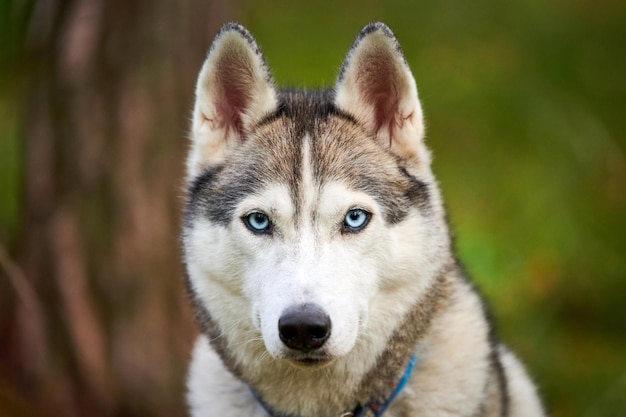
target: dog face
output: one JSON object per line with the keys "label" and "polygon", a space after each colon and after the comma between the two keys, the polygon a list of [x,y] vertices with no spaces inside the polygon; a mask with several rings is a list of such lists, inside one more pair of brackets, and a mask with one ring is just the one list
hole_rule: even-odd
{"label": "dog face", "polygon": [[[269,355],[305,367],[322,366],[357,349],[370,349],[376,334],[389,332],[427,283],[428,272],[436,267],[433,261],[447,242],[434,240],[431,229],[439,227],[438,195],[431,176],[429,155],[423,143],[423,122],[415,83],[393,34],[382,24],[371,24],[361,32],[345,61],[334,91],[312,93],[276,91],[264,60],[252,36],[239,25],[226,25],[215,40],[198,80],[192,132],[192,147],[188,161],[189,194],[184,233],[185,256],[191,289],[197,302],[215,322],[218,333],[210,336],[224,338],[226,347],[241,363]],[[372,314],[380,304],[395,300],[386,315]]]}

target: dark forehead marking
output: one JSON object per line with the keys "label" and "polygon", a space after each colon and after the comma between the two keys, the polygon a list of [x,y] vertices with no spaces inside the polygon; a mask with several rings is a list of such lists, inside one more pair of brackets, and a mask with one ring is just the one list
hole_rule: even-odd
{"label": "dark forehead marking", "polygon": [[274,140],[281,141],[288,137],[290,147],[294,147],[291,153],[297,156],[289,165],[283,163],[279,164],[283,170],[291,170],[287,184],[291,191],[291,195],[296,217],[300,214],[303,199],[302,192],[302,140],[307,135],[313,143],[320,131],[328,128],[333,120],[356,126],[357,122],[353,116],[340,110],[334,103],[334,92],[330,90],[281,90],[278,95],[278,105],[275,111],[266,115],[254,128],[261,130],[266,129],[273,130]]}
{"label": "dark forehead marking", "polygon": [[354,189],[372,195],[383,208],[385,221],[390,224],[396,224],[402,221],[413,207],[428,208],[428,187],[403,168],[403,163],[379,145],[352,116],[343,112],[333,104],[333,91],[329,90],[307,92],[286,90],[279,93],[279,105],[276,111],[264,117],[244,139],[242,144],[220,165],[207,170],[193,181],[188,191],[188,203],[185,217],[187,226],[190,220],[198,216],[206,216],[213,222],[226,226],[233,220],[233,213],[240,201],[272,182],[283,182],[290,190],[296,216],[300,213],[302,195],[302,139],[308,135],[311,145],[311,158],[314,180],[319,186],[328,181],[339,181]]}
{"label": "dark forehead marking", "polygon": [[357,121],[353,116],[343,111],[336,107],[333,100],[334,94],[333,90],[311,90],[307,91],[299,90],[281,90],[278,95],[278,105],[276,110],[268,114],[259,121],[256,126],[258,128],[271,123],[282,118],[291,119],[297,126],[300,133],[311,132],[316,124],[321,120],[326,120],[332,116],[345,120],[356,125]]}
{"label": "dark forehead marking", "polygon": [[338,181],[355,190],[363,192],[373,197],[382,208],[385,221],[389,224],[397,224],[404,220],[413,207],[421,208],[427,205],[428,195],[427,186],[413,176],[403,167],[405,163],[380,145],[377,140],[360,126],[356,127],[346,123],[335,123],[325,131],[318,131],[312,149],[313,176],[320,182]]}
{"label": "dark forehead marking", "polygon": [[206,197],[206,191],[211,188],[213,184],[217,181],[219,174],[223,169],[223,165],[219,164],[204,171],[191,182],[187,189],[187,198],[185,208],[184,222],[186,227],[191,226],[191,220],[198,215],[205,203]]}
{"label": "dark forehead marking", "polygon": [[185,225],[190,226],[193,219],[199,217],[206,217],[217,224],[228,225],[232,219],[233,213],[238,202],[255,191],[263,180],[262,176],[253,175],[258,171],[259,162],[251,158],[246,165],[241,166],[238,171],[224,164],[208,169],[195,179],[189,187],[185,216]]}
{"label": "dark forehead marking", "polygon": [[419,208],[423,210],[430,210],[430,201],[428,185],[424,182],[419,180],[414,176],[408,172],[408,170],[404,167],[400,167],[399,169],[402,175],[403,175],[409,180],[410,186],[406,191],[406,197],[415,205]]}
{"label": "dark forehead marking", "polygon": [[198,216],[207,216],[213,222],[226,226],[232,221],[234,211],[241,200],[259,190],[264,186],[272,182],[282,182],[292,190],[292,198],[297,215],[300,205],[298,193],[301,188],[302,140],[305,135],[315,136],[314,132],[320,124],[324,124],[330,118],[337,118],[356,125],[354,118],[336,108],[332,100],[332,90],[312,91],[286,91],[279,92],[279,104],[276,111],[264,117],[244,138],[241,145],[228,156],[223,164],[209,169],[204,172],[194,180],[188,190],[188,199],[186,215],[186,222]]}

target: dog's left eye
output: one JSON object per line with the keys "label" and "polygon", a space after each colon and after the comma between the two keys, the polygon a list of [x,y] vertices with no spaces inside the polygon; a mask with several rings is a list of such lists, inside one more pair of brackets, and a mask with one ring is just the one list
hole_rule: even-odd
{"label": "dog's left eye", "polygon": [[244,223],[252,232],[260,234],[271,233],[271,223],[269,217],[265,213],[259,212],[254,212],[249,214],[243,218]]}
{"label": "dog's left eye", "polygon": [[358,232],[366,227],[371,217],[371,214],[364,210],[360,209],[351,209],[346,215],[344,220],[343,229],[346,232]]}

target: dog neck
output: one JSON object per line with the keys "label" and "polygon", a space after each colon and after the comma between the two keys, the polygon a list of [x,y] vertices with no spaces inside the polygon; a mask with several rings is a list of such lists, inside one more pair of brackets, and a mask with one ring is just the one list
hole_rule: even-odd
{"label": "dog neck", "polygon": [[[403,389],[410,377],[417,359],[417,355],[413,355],[411,358],[403,376],[397,383],[389,385],[388,393],[382,394],[379,399],[370,402],[366,404],[357,406],[354,410],[341,413],[338,417],[378,417],[382,416],[389,406]],[[295,417],[285,415],[274,410],[250,387],[249,387],[252,394],[259,403],[271,417]]]}

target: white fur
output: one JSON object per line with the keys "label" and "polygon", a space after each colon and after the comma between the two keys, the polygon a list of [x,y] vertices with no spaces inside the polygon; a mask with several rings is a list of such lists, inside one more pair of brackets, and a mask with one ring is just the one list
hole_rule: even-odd
{"label": "white fur", "polygon": [[208,342],[204,337],[199,337],[194,348],[193,359],[188,378],[188,385],[190,389],[188,400],[192,415],[231,417],[240,417],[244,416],[255,417],[267,417],[267,413],[255,400],[247,386],[237,379],[224,367],[223,363],[216,353],[212,350]]}
{"label": "white fur", "polygon": [[502,345],[500,350],[502,355],[503,365],[506,371],[509,383],[511,415],[522,417],[530,417],[543,416],[544,412],[535,388],[522,365],[516,357],[507,349]]}
{"label": "white fur", "polygon": [[[281,313],[290,306],[306,303],[318,304],[331,318],[333,331],[324,348],[335,360],[329,368],[299,376],[297,381],[284,382],[301,384],[305,406],[314,409],[319,401],[315,394],[320,376],[333,375],[331,383],[338,401],[350,395],[352,389],[349,381],[357,382],[373,364],[391,332],[400,324],[408,310],[428,286],[438,265],[434,261],[446,245],[423,236],[435,236],[432,224],[415,212],[402,224],[389,229],[385,224],[382,209],[370,195],[352,190],[340,183],[331,182],[318,190],[304,180],[308,196],[299,219],[295,219],[288,188],[274,184],[243,200],[236,209],[236,218],[257,210],[270,214],[276,229],[274,238],[253,235],[241,221],[236,221],[228,228],[214,225],[207,221],[198,221],[187,237],[186,252],[189,275],[194,292],[202,299],[212,317],[222,328],[229,347],[251,380],[271,378],[277,360],[285,356],[285,348],[278,337],[277,323]],[[342,235],[340,229],[347,212],[354,208],[362,208],[372,213],[370,224],[360,234]],[[203,396],[213,389],[192,374],[190,382],[190,404],[202,404],[203,411],[193,415],[217,415],[219,410],[194,397],[198,391]],[[214,368],[215,364],[208,365],[203,350],[211,348],[199,343],[192,368],[204,366]],[[282,396],[274,394],[279,405]],[[293,365],[278,362],[283,368]],[[357,335],[362,343],[355,346]],[[295,405],[285,403],[285,410]],[[410,234],[404,233],[407,228],[414,231]]]}
{"label": "white fur", "polygon": [[[404,226],[420,232],[410,236],[403,233],[402,226],[389,230],[384,223],[382,210],[372,197],[364,193],[353,191],[338,183],[329,183],[320,190],[319,195],[310,197],[317,202],[302,211],[298,226],[292,217],[294,212],[288,190],[277,183],[242,201],[236,211],[236,218],[257,210],[272,214],[271,219],[280,237],[271,239],[253,235],[242,222],[235,222],[229,229],[199,220],[187,237],[187,255],[191,281],[195,291],[205,300],[210,312],[218,322],[226,321],[225,327],[242,325],[239,321],[246,320],[255,326],[246,330],[261,332],[268,352],[275,357],[282,357],[284,348],[278,337],[276,324],[281,313],[290,306],[308,303],[318,304],[331,318],[333,329],[327,348],[330,355],[341,357],[353,349],[359,327],[376,335],[387,333],[397,325],[405,312],[429,283],[435,266],[429,262],[439,245],[427,246],[428,241],[418,237],[431,226],[419,216],[412,216]],[[372,213],[372,220],[364,231],[356,235],[341,235],[340,229],[347,212],[354,207],[366,209]],[[388,311],[371,319],[374,329],[369,329],[370,308],[387,310],[390,304],[398,307],[397,318]],[[238,314],[231,316],[233,296],[236,296]],[[413,271],[424,271],[422,275]]]}

